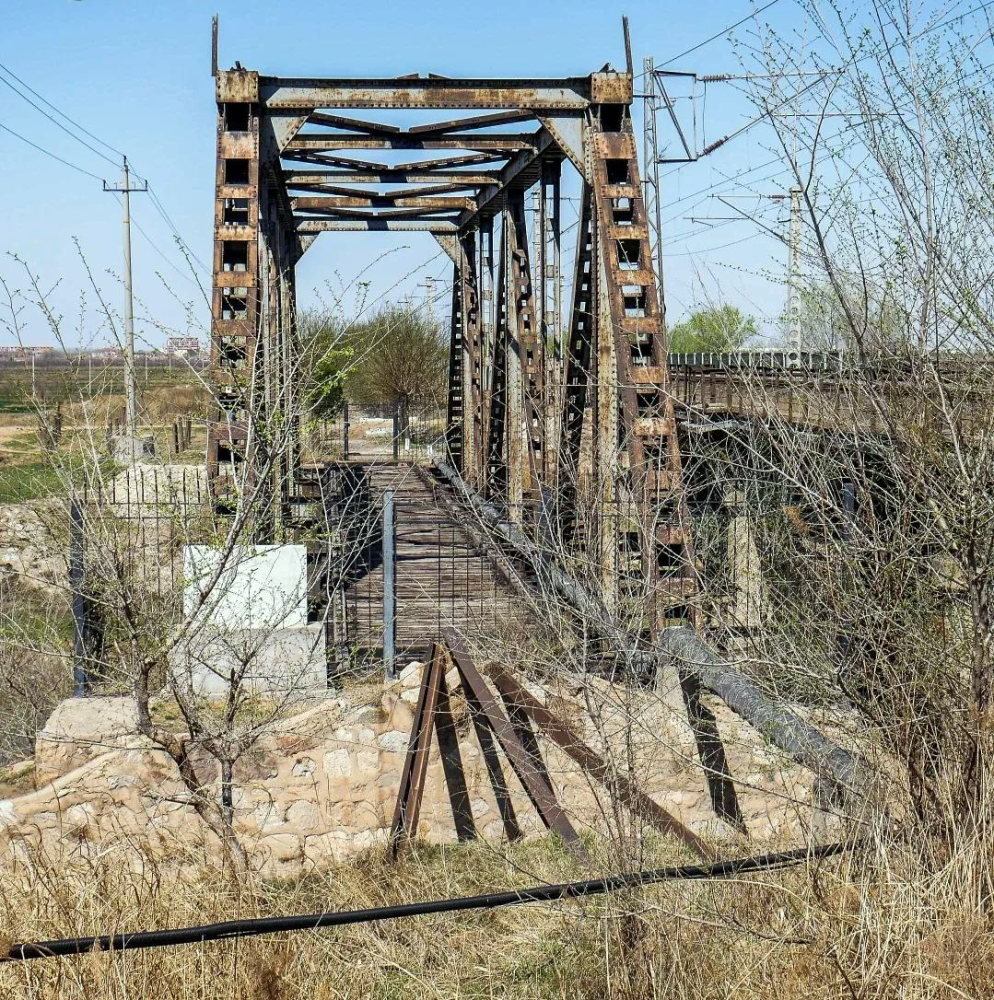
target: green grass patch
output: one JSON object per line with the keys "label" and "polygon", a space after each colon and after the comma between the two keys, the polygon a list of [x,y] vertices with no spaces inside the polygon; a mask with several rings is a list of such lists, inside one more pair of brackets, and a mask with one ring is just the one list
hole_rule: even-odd
{"label": "green grass patch", "polygon": [[61,470],[47,462],[39,461],[14,464],[0,465],[0,503],[19,503],[37,499],[52,495],[60,491],[64,484]]}

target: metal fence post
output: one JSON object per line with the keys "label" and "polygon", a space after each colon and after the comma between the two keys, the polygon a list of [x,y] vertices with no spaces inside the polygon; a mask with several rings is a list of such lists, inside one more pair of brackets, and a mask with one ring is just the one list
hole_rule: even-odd
{"label": "metal fence post", "polygon": [[382,545],[383,561],[383,651],[385,675],[388,680],[396,677],[395,657],[396,645],[396,604],[395,519],[394,490],[386,489],[383,495],[383,541]]}
{"label": "metal fence post", "polygon": [[[847,479],[841,482],[843,515],[840,527],[841,540],[845,546],[851,546],[853,542],[853,528],[856,511],[856,485],[855,481]],[[837,634],[837,661],[840,668],[844,667],[851,651],[852,637],[851,632],[844,632],[840,630]]]}
{"label": "metal fence post", "polygon": [[343,404],[342,418],[343,422],[343,460],[347,461],[349,458],[349,441],[350,421],[349,404],[346,400]]}
{"label": "metal fence post", "polygon": [[89,685],[87,674],[87,601],[83,590],[84,572],[84,523],[82,506],[79,500],[75,498],[71,501],[70,514],[70,545],[69,578],[72,595],[72,609],[74,625],[74,657],[73,661],[74,697],[86,697]]}

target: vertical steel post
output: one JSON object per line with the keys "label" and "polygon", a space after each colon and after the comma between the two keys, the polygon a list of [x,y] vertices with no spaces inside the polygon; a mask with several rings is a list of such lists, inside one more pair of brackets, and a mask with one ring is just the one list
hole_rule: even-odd
{"label": "vertical steel post", "polygon": [[343,422],[343,458],[346,462],[349,458],[349,443],[350,421],[349,404],[347,401],[343,403],[343,412],[342,416]]}
{"label": "vertical steel post", "polygon": [[395,657],[396,653],[396,566],[395,555],[396,549],[394,491],[388,488],[383,495],[383,534],[382,547],[383,569],[383,652],[385,676],[389,680],[396,677]]}
{"label": "vertical steel post", "polygon": [[82,506],[79,500],[74,498],[71,503],[70,512],[70,545],[69,578],[72,596],[72,609],[74,625],[74,658],[73,663],[74,697],[86,697],[89,685],[87,674],[87,618],[86,597],[83,589],[84,583],[84,522]]}
{"label": "vertical steel post", "polygon": [[[662,204],[660,196],[660,175],[659,166],[660,154],[657,122],[658,104],[658,83],[652,57],[646,57],[643,62],[646,96],[643,108],[643,130],[644,146],[643,155],[645,168],[644,199],[650,238],[650,252],[655,263],[657,291],[661,312],[666,308],[663,285],[662,232]],[[665,322],[664,312],[661,319]]]}

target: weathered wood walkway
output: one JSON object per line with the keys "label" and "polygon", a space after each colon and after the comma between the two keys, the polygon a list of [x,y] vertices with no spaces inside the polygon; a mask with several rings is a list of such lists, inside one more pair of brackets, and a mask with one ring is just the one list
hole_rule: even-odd
{"label": "weathered wood walkway", "polygon": [[[396,647],[399,660],[422,659],[446,626],[464,635],[487,634],[519,624],[524,613],[511,588],[502,581],[488,558],[475,545],[471,535],[441,504],[432,485],[409,465],[377,462],[368,465],[370,485],[377,514],[384,489],[394,490],[396,529]],[[347,589],[350,646],[361,655],[379,655],[382,651],[383,621],[383,563],[377,554],[366,572]]]}

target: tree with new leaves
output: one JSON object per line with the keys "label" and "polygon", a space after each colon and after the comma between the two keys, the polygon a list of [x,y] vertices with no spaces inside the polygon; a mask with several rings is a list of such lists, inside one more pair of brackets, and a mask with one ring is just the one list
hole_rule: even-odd
{"label": "tree with new leaves", "polygon": [[740,350],[751,337],[756,335],[757,330],[754,318],[745,314],[737,307],[727,304],[698,309],[686,319],[674,326],[669,333],[668,348],[670,352],[679,353],[710,352],[726,352]]}

